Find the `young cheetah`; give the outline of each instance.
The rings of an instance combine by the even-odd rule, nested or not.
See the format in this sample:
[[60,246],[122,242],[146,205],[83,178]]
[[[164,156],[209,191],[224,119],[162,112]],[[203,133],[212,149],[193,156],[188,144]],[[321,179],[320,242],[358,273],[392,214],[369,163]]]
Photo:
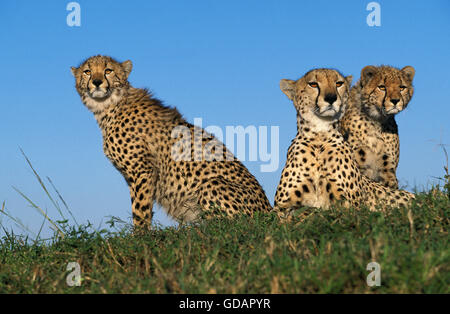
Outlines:
[[399,158],[399,138],[395,115],[406,108],[413,94],[412,82],[415,72],[414,67],[408,66],[400,70],[389,66],[367,66],[361,70],[361,78],[351,90],[348,108],[340,124],[341,130],[353,150],[353,157],[357,162],[362,173],[371,179],[393,189],[399,188],[396,174]]
[[137,226],[149,228],[151,223],[153,202],[157,201],[172,217],[181,222],[191,222],[197,219],[202,212],[208,213],[217,210],[231,216],[237,213],[243,213],[251,215],[256,211],[271,211],[271,206],[262,188],[252,174],[214,136],[185,121],[176,109],[165,106],[145,89],[133,88],[127,80],[133,66],[130,60],[120,63],[109,57],[97,55],[89,58],[77,68],[72,67],[72,72],[76,79],[76,88],[83,102],[94,115],[102,132],[103,138],[103,147],[105,154],[124,177],[129,186],[131,196],[133,223]]
[[276,192],[274,208],[284,215],[289,215],[291,210],[303,206],[328,209],[336,200],[342,200],[346,207],[351,206],[358,207],[363,204],[375,210],[378,204],[383,205],[398,206],[407,204],[414,195],[405,191],[392,190],[370,180],[361,174],[356,163],[353,159],[350,146],[345,141],[338,128],[339,120],[344,112],[349,93],[351,77],[344,78],[338,71],[329,69],[316,69],[309,72],[303,77],[297,81],[287,80],[281,80],[280,85],[281,90],[292,100],[297,111],[297,135],[288,150],[287,161]]

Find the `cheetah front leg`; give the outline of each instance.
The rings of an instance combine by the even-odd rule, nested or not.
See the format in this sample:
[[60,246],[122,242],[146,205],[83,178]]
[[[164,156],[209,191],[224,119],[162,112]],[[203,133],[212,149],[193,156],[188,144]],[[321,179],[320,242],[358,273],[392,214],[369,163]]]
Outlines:
[[365,197],[366,195],[365,203],[370,209],[372,211],[378,210],[380,207],[383,208],[390,207],[394,208],[403,207],[408,207],[415,198],[415,194],[402,190],[392,189],[371,180],[364,176],[362,176],[362,181]]
[[311,182],[307,180],[302,180],[295,176],[296,179],[294,184],[293,178],[288,178],[289,176],[282,175],[282,178],[276,192],[274,203],[274,209],[280,218],[286,218],[289,220],[291,215],[293,214],[295,210],[304,207],[327,207],[327,205],[322,203],[319,204],[316,195],[315,188]]
[[396,177],[395,170],[392,168],[383,169],[383,173],[381,175],[382,179],[382,183],[387,187],[391,188],[392,189],[398,189],[398,181]]
[[150,229],[153,213],[152,208],[155,200],[156,188],[157,174],[153,171],[144,171],[136,174],[129,185],[132,205],[132,209],[133,225],[140,228]]
[[398,181],[396,175],[396,171],[397,165],[393,160],[393,158],[390,158],[387,154],[383,154],[381,158],[381,164],[382,162],[381,169],[382,169],[379,175],[380,179],[381,177],[380,183],[387,187],[394,189],[398,189]]

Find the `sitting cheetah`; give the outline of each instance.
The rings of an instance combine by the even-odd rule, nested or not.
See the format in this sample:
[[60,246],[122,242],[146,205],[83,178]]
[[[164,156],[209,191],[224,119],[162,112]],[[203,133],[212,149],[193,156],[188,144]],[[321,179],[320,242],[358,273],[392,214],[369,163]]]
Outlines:
[[173,217],[180,222],[191,222],[199,218],[201,213],[211,214],[213,209],[231,216],[237,213],[251,214],[256,211],[271,211],[271,206],[262,188],[246,167],[229,152],[221,142],[205,131],[186,122],[177,110],[166,106],[144,89],[133,88],[127,80],[132,68],[131,60],[120,63],[109,57],[97,55],[89,58],[77,68],[72,67],[72,72],[76,79],[76,88],[82,101],[93,114],[102,132],[103,140],[103,147],[105,154],[124,177],[129,186],[132,205],[133,225],[141,227],[149,228],[151,223],[153,202],[157,202]]
[[362,173],[371,179],[393,189],[398,188],[398,181],[396,177],[396,171],[399,159],[399,138],[395,115],[406,108],[413,94],[412,82],[415,72],[414,68],[407,66],[400,70],[389,66],[367,66],[361,70],[361,78],[351,90],[348,108],[340,124],[341,130],[353,150],[353,157],[357,162]]
[[328,209],[336,200],[342,200],[346,207],[353,206],[357,208],[363,204],[374,210],[379,203],[378,200],[384,200],[380,205],[398,206],[407,204],[413,197],[411,193],[404,191],[392,190],[370,180],[361,174],[357,164],[353,159],[350,146],[344,139],[338,128],[339,120],[344,112],[349,93],[351,77],[344,78],[338,71],[329,69],[314,69],[297,81],[287,80],[281,80],[280,85],[281,90],[292,100],[297,111],[297,135],[288,149],[287,160],[276,192],[274,209],[278,210],[281,216],[289,216],[291,210],[302,206]]

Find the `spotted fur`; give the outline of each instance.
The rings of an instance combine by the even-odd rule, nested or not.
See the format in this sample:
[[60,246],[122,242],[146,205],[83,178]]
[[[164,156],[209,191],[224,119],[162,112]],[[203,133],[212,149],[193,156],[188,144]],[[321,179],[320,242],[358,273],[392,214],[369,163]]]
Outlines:
[[[187,122],[176,109],[165,106],[145,89],[132,88],[127,80],[133,66],[130,60],[120,63],[107,56],[95,56],[86,60],[77,68],[71,68],[76,80],[76,88],[83,102],[94,115],[102,132],[103,138],[103,146],[105,154],[124,177],[129,186],[132,204],[133,221],[135,226],[149,227],[151,222],[153,203],[158,202],[172,217],[181,222],[191,222],[206,214],[218,211],[230,217],[239,212],[251,215],[256,211],[268,211],[272,209],[264,191],[255,178],[240,161],[235,158],[214,136]],[[194,156],[198,150],[201,156]]]
[[363,174],[375,181],[392,188],[398,188],[398,182],[396,174],[399,158],[399,141],[398,128],[394,116],[405,109],[412,97],[414,91],[412,81],[415,73],[414,68],[407,66],[400,70],[389,66],[367,66],[361,72],[361,78],[351,90],[349,102],[349,107],[341,121],[341,131],[348,141],[353,151],[353,156]]
[[298,81],[282,80],[280,86],[283,92],[292,100],[297,111],[297,134],[288,150],[287,159],[275,196],[275,209],[285,215],[289,215],[295,208],[304,207],[328,208],[337,202],[341,202],[346,207],[351,206],[358,207],[365,205],[374,210],[380,206],[389,206],[396,207],[407,204],[414,196],[409,192],[390,189],[370,180],[361,174],[357,164],[353,159],[351,148],[340,132],[338,127],[340,118],[344,114],[349,95],[350,77],[345,78],[338,71],[329,69],[316,69],[309,72]]

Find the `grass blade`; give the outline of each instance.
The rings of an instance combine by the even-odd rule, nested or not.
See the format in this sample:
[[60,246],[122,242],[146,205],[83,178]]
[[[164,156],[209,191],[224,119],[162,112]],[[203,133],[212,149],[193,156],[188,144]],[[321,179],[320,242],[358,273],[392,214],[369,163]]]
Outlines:
[[64,238],[64,234],[60,228],[58,227],[57,223],[53,222],[53,220],[48,217],[46,213],[29,198],[23,193],[18,189],[15,187],[12,188],[21,195],[33,208],[37,209],[40,214],[46,218],[60,235],[63,239]]
[[39,183],[45,192],[47,196],[53,204],[61,216],[63,220],[67,220],[66,219],[63,214],[58,203],[53,199],[43,181],[40,177],[39,175],[32,165],[31,161],[28,158],[22,149],[20,147],[20,150],[25,159],[32,170]]

